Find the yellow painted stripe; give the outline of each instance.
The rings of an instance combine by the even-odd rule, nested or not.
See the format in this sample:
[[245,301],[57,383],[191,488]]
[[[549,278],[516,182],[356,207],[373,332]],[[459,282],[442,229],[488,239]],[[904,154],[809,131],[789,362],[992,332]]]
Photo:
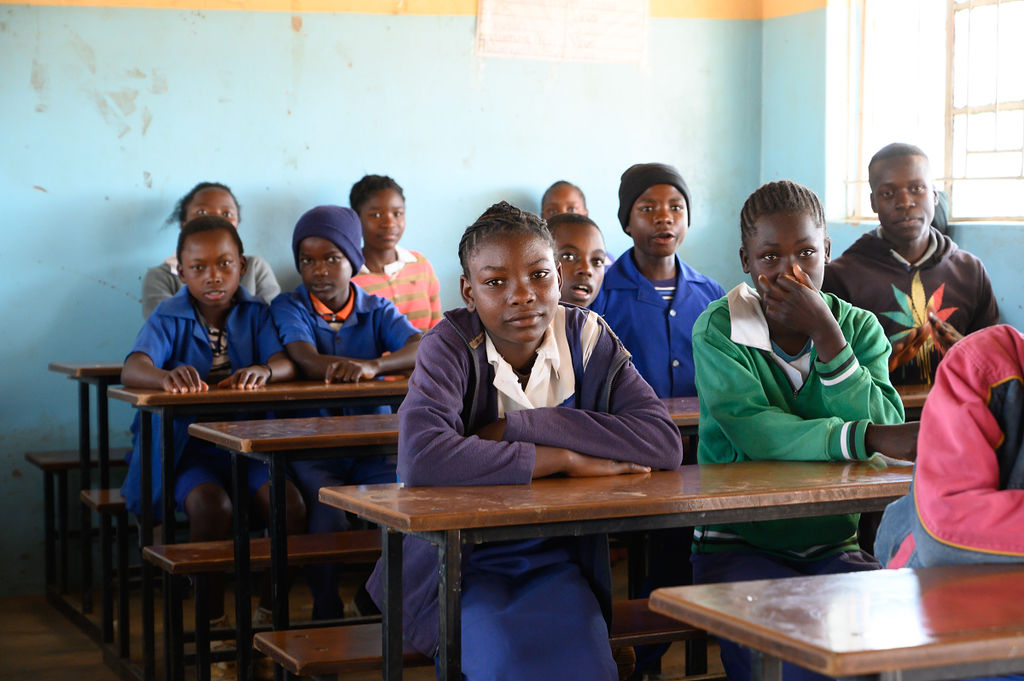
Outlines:
[[[99,7],[196,10],[268,11],[297,13],[312,12],[356,13],[402,15],[476,15],[477,0],[26,0],[0,0],[0,5],[22,4],[45,6]],[[826,7],[828,0],[650,0],[650,16],[660,18],[749,19],[757,20],[806,12]]]

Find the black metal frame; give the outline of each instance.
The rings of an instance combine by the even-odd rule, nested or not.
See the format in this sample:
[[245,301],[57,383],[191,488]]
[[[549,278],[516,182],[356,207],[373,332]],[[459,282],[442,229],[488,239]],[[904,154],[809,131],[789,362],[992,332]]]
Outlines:
[[[404,398],[404,394],[375,396],[343,396],[301,400],[286,396],[268,401],[237,403],[158,405],[140,405],[141,509],[140,546],[153,545],[153,478],[151,445],[153,417],[158,415],[161,424],[170,424],[178,417],[223,416],[253,412],[307,411],[353,407],[398,406]],[[286,534],[284,489],[284,463],[273,463],[280,458],[271,454],[247,454],[240,456],[232,452],[234,499],[245,498],[247,491],[246,478],[236,479],[245,457],[265,461],[271,465],[271,515],[272,587],[274,594],[275,629],[287,628],[287,552],[279,549]],[[247,504],[234,504],[234,513],[236,590],[240,588],[246,593],[244,599],[236,595],[237,667],[239,680],[251,679],[252,648],[251,608],[247,578],[238,579],[249,574],[249,513]],[[160,453],[162,497],[162,544],[175,543],[173,490],[174,460],[165,454],[173,452],[173,428],[161,427]],[[154,565],[142,560],[143,604],[143,681],[155,679]],[[173,642],[169,637],[179,623],[173,620],[175,608],[171,599],[175,588],[165,574],[164,591],[164,629],[169,651]],[[165,679],[183,679],[183,667],[165,654],[164,667]],[[336,456],[336,450],[328,449],[277,453],[303,458]],[[246,492],[238,497],[239,488]],[[278,575],[285,575],[279,583]]]
[[[439,623],[438,678],[450,681],[461,680],[461,567],[462,545],[498,541],[512,541],[547,537],[576,536],[749,521],[773,520],[880,510],[900,496],[878,498],[796,503],[790,505],[652,515],[493,527],[405,533],[426,540],[438,548],[439,586]],[[402,636],[402,600],[386,594],[382,630],[384,657],[383,678],[387,681],[400,681],[402,674],[401,656]],[[402,557],[399,530],[383,527],[384,550],[383,556],[385,580],[389,587],[402,571]]]

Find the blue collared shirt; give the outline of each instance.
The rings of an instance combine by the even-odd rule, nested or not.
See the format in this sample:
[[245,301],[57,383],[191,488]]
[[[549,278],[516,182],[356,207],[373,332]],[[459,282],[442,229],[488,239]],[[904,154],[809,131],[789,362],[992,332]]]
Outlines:
[[649,280],[640,273],[633,259],[633,249],[628,249],[606,272],[601,291],[590,308],[602,315],[633,357],[633,361],[639,372],[661,398],[695,396],[694,367],[691,337],[693,324],[709,303],[725,295],[724,289],[715,281],[693,269],[676,256],[676,290],[671,304],[664,300]]

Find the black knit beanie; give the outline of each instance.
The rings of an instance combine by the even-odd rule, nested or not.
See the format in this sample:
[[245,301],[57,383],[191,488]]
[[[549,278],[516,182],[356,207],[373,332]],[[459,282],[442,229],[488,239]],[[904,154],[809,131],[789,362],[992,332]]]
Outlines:
[[674,186],[683,194],[687,208],[687,224],[690,224],[691,206],[690,195],[686,182],[676,169],[672,166],[660,163],[634,164],[623,173],[620,181],[618,218],[624,231],[627,227],[632,207],[639,196],[653,185],[665,184]]
[[362,234],[359,216],[350,208],[331,205],[324,205],[313,208],[302,215],[297,222],[293,234],[292,247],[297,269],[299,265],[299,245],[303,239],[313,236],[323,238],[335,244],[345,255],[351,263],[353,274],[357,274],[365,261],[360,248]]

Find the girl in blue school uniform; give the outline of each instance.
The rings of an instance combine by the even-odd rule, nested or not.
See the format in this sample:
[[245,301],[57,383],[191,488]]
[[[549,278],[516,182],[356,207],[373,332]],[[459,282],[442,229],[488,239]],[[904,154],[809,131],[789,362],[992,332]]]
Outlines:
[[[718,283],[684,263],[676,253],[686,237],[691,221],[691,196],[686,182],[674,167],[659,163],[634,164],[621,175],[618,216],[622,229],[632,238],[634,245],[607,269],[601,291],[591,308],[601,314],[632,355],[638,371],[651,385],[660,398],[696,396],[691,333],[694,322],[710,303],[724,295],[725,291]],[[650,574],[641,591],[647,595],[653,588],[690,583],[689,552],[692,531],[687,528],[653,532],[649,534]],[[637,648],[637,670],[645,671],[655,666],[668,645]]]
[[[503,202],[491,207],[465,232],[460,243],[461,293],[467,307],[451,311],[423,339],[405,401],[400,409],[398,472],[406,485],[530,484],[531,479],[553,475],[594,476],[626,474],[679,466],[682,442],[664,406],[633,366],[626,351],[596,313],[559,302],[559,275],[550,234],[539,217]],[[574,679],[614,681],[618,678],[601,606],[611,606],[606,539],[592,536],[503,542],[464,547],[462,594],[462,672],[466,680],[536,681]],[[434,656],[439,650],[437,551],[430,543],[408,536],[404,539],[403,632],[409,646]],[[379,604],[382,594],[380,563],[366,586]]]
[[[247,266],[241,239],[231,223],[220,216],[201,216],[182,226],[177,245],[177,272],[185,287],[159,304],[143,326],[125,362],[121,380],[126,386],[178,392],[204,392],[213,387],[246,390],[261,389],[267,382],[292,380],[295,369],[281,347],[272,323],[268,306],[238,284]],[[230,536],[233,503],[252,503],[266,522],[269,512],[269,473],[265,464],[249,464],[248,499],[232,500],[227,492],[231,486],[230,456],[226,452],[188,436],[187,429],[192,419],[177,419],[173,422],[175,470],[173,493],[178,509],[188,516],[191,541],[223,540]],[[139,415],[132,424],[133,444],[128,473],[122,491],[130,511],[141,513]],[[288,532],[301,532],[306,519],[303,503],[296,489],[289,484],[286,495]],[[210,615],[219,624],[223,614],[223,581],[219,579],[211,585]],[[161,518],[161,465],[153,461],[154,517]],[[160,430],[165,425],[154,419],[152,452],[159,452]]]
[[[349,208],[328,205],[313,208],[300,217],[294,229],[292,244],[296,266],[304,282],[295,291],[277,296],[270,309],[284,348],[306,378],[334,382],[368,380],[382,374],[411,371],[421,334],[388,299],[368,294],[350,280],[364,263],[360,243],[362,228],[358,215]],[[387,457],[341,457],[293,462],[291,467],[309,507],[309,533],[344,531],[351,527],[344,512],[317,502],[318,488],[325,486],[395,482],[395,463]],[[313,619],[342,618],[343,610],[337,587],[337,566],[320,565],[307,568],[306,575],[314,600]],[[347,409],[341,413],[390,413],[390,407]]]

